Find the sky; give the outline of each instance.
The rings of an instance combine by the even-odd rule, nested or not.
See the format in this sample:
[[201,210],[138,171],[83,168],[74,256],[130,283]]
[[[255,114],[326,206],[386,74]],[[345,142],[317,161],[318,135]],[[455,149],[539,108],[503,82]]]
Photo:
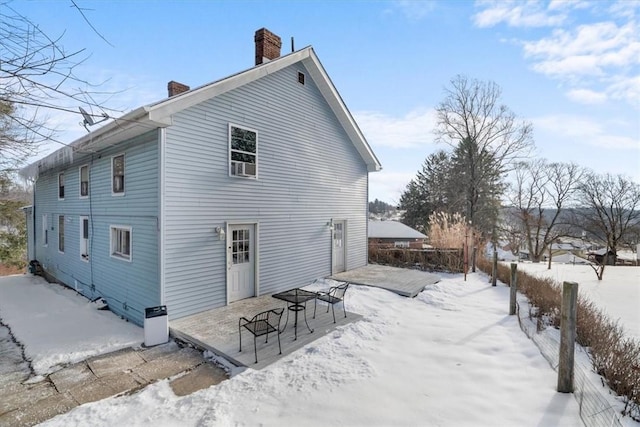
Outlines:
[[[364,316],[361,320],[341,327],[260,370],[239,370],[229,380],[184,397],[175,396],[166,379],[155,383],[136,393],[82,405],[41,425],[48,426],[90,425],[95,427],[120,425],[135,426],[285,426],[294,425],[317,426],[337,425],[354,426],[582,426],[578,411],[578,403],[572,394],[556,393],[557,375],[535,345],[520,329],[516,316],[508,316],[509,288],[503,285],[491,287],[484,274],[469,274],[466,283],[461,274],[445,276],[441,283],[430,285],[415,298],[402,297],[385,290],[363,286],[351,286],[345,296],[349,311]],[[134,327],[108,312],[90,311],[91,304],[84,297],[37,277],[14,276],[0,278],[0,313],[28,354],[36,360],[37,373],[47,372],[46,363],[72,358],[80,343],[99,340],[125,343],[130,337],[129,328]],[[64,307],[63,319],[75,317],[74,325],[62,324],[56,313],[41,310],[42,305]],[[111,315],[110,325],[121,322],[122,330],[103,328],[104,315]],[[54,344],[57,336],[68,343],[64,346]],[[39,341],[33,330],[50,337]],[[16,311],[16,300],[29,302]],[[638,425],[627,420],[626,426]]]
[[[384,170],[370,174],[370,200],[378,199],[397,205],[403,191],[430,153],[451,148],[435,141],[433,130],[436,120],[434,109],[445,98],[445,89],[457,75],[496,83],[502,90],[502,100],[519,118],[532,123],[536,148],[532,156],[555,162],[573,162],[599,173],[623,174],[640,183],[640,0],[611,1],[405,1],[110,1],[74,0],[84,15],[69,0],[53,1],[11,1],[10,6],[33,21],[48,34],[59,37],[67,52],[82,49],[86,59],[76,70],[77,75],[99,85],[96,90],[107,95],[97,96],[114,116],[166,97],[166,82],[174,80],[196,87],[254,66],[254,32],[263,26],[283,38],[282,54],[290,52],[292,36],[296,50],[311,44],[340,94],[382,164]],[[56,140],[67,143],[85,134],[78,114],[53,112],[49,114],[50,123],[61,129]],[[52,142],[42,149],[37,159],[62,146]],[[81,105],[68,105],[74,111]]]

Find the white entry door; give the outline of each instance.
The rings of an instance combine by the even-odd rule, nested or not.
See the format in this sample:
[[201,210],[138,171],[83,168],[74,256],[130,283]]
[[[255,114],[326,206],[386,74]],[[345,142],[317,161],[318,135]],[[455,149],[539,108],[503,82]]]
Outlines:
[[228,229],[227,242],[227,256],[228,270],[227,283],[230,302],[255,296],[255,224],[243,224],[241,225],[230,225]]
[[332,273],[334,274],[339,273],[345,271],[345,221],[333,221],[333,230],[332,263]]

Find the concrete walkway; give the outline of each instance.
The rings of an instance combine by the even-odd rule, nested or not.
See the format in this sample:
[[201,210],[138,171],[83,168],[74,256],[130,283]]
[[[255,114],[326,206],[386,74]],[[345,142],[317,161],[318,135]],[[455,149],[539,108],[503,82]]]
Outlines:
[[171,387],[176,395],[183,396],[221,382],[227,378],[226,373],[221,369],[206,361],[201,352],[189,347],[180,347],[173,340],[168,343],[146,349],[127,348],[119,351],[94,357],[82,362],[71,365],[51,374],[41,381],[32,384],[22,381],[4,381],[0,394],[0,426],[32,426],[66,412],[81,404],[100,400],[113,396],[133,393],[156,381],[169,378]]

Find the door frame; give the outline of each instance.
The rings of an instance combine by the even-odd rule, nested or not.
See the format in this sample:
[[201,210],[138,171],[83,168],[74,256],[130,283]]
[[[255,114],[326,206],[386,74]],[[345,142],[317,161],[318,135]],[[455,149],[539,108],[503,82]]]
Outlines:
[[334,262],[334,224],[337,222],[343,222],[343,262],[344,270],[342,271],[347,271],[347,243],[348,235],[347,230],[348,220],[343,218],[331,218],[331,231],[330,235],[331,253],[331,260],[330,258],[331,266],[331,275],[336,274],[334,267],[335,267]]
[[229,267],[231,260],[231,251],[229,250],[230,240],[232,237],[230,234],[230,226],[243,225],[253,225],[254,229],[254,276],[254,297],[258,297],[260,288],[259,283],[259,222],[256,220],[232,220],[225,222],[225,234],[226,236],[224,246],[225,254],[225,283],[226,305],[230,305],[230,280]]

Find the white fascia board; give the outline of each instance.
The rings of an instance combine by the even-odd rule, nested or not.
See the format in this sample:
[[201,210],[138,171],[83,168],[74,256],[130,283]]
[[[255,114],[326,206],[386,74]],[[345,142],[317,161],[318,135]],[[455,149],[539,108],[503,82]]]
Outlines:
[[381,165],[352,116],[315,53],[310,47],[310,55],[303,62],[311,76],[340,122],[359,153],[365,161],[369,172],[378,171],[382,169]]
[[301,50],[244,71],[214,82],[175,96],[155,104],[148,105],[150,121],[165,121],[169,122],[171,115],[220,95],[269,75],[300,61],[309,56],[311,48],[305,48]]

